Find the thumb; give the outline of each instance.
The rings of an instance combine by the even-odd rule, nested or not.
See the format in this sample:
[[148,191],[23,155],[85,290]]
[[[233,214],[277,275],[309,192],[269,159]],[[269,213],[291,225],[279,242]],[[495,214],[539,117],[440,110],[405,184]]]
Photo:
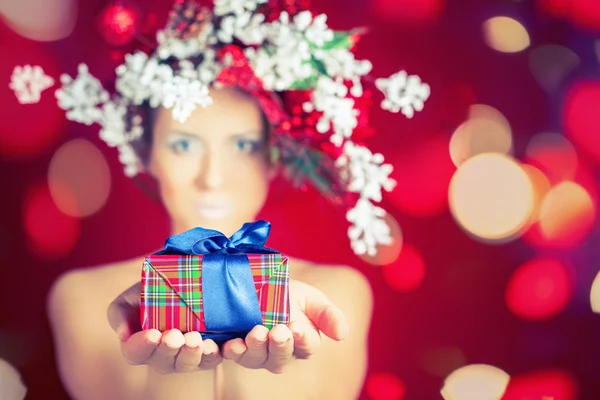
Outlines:
[[344,339],[349,334],[349,327],[343,312],[328,299],[324,293],[317,289],[307,285],[307,290],[305,301],[305,312],[307,316],[319,330],[332,339],[339,341]]
[[111,327],[117,334],[122,341],[125,341],[134,333],[141,330],[140,315],[140,307],[141,283],[138,282],[125,291],[114,300],[110,304],[107,311],[107,315],[108,321]]

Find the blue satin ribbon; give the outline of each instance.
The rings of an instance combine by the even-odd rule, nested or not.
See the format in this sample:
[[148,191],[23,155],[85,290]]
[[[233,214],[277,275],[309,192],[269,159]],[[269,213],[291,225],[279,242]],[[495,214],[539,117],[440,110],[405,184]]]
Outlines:
[[254,282],[246,253],[271,254],[279,252],[265,247],[270,231],[270,222],[260,220],[253,223],[247,223],[229,238],[214,229],[195,228],[181,234],[173,235],[166,240],[164,249],[156,255],[204,255],[202,265],[202,290],[204,315],[207,332],[202,334],[203,338],[209,338],[219,342],[237,337],[244,337],[254,326],[262,324],[262,317]]

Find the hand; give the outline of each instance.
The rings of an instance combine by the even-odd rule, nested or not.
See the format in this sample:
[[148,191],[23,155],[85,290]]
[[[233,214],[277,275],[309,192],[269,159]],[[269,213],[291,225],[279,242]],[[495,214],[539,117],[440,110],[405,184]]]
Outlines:
[[291,322],[287,325],[278,325],[269,330],[263,326],[255,326],[244,339],[235,339],[225,342],[222,350],[224,358],[232,360],[245,367],[254,369],[263,368],[273,373],[283,373],[287,367],[295,358],[302,359],[308,359],[317,352],[321,342],[320,331],[335,341],[343,340],[348,333],[349,327],[342,312],[319,290],[307,284],[294,280],[290,280],[289,294],[290,302]]
[[142,331],[139,319],[140,309],[141,283],[138,282],[120,295],[111,303],[108,309],[108,321],[121,340],[121,351],[127,362],[132,365],[147,365],[161,373],[190,372],[215,368],[222,360],[219,348],[213,340],[202,340],[201,334],[197,332],[190,332],[183,334],[178,330],[171,330],[162,333],[158,330],[154,329]]

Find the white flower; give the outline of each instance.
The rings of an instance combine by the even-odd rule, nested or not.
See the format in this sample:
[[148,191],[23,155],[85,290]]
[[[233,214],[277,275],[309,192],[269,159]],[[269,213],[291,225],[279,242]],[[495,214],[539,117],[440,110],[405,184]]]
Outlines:
[[405,71],[401,71],[387,78],[380,78],[375,81],[376,87],[385,94],[385,100],[381,103],[381,107],[386,110],[396,113],[400,111],[408,118],[412,118],[415,111],[420,111],[424,108],[424,103],[430,95],[430,89],[429,85],[422,83],[420,78],[415,75],[408,76]]
[[[328,28],[326,22],[327,16],[324,14],[320,14],[312,20],[312,24],[306,28],[300,30],[305,31],[306,38],[311,42],[317,46],[323,46],[326,42],[330,41],[334,38],[334,34],[332,30]],[[305,22],[297,17],[295,19],[296,27],[297,25],[300,29],[299,22]],[[308,13],[309,16],[310,14],[309,10],[303,13]]]
[[152,68],[157,62],[154,58],[149,61],[148,55],[140,51],[125,56],[125,63],[116,68],[117,79],[116,80],[116,89],[122,96],[132,101],[136,105],[140,105],[152,94],[148,84],[141,84],[141,77],[148,68]]
[[344,138],[350,138],[357,125],[357,112],[354,108],[354,100],[346,97],[348,90],[346,86],[341,82],[337,82],[325,76],[321,76],[312,95],[314,109],[323,113],[318,122],[316,127],[317,131],[324,133],[328,132],[332,125],[334,133],[330,139],[335,145],[340,146],[343,142]]
[[372,70],[372,64],[367,60],[356,60],[353,53],[344,49],[334,49],[327,51],[317,52],[317,56],[325,65],[327,72],[330,76],[340,77],[345,79],[352,80],[358,77],[366,75]]
[[265,16],[262,14],[254,14],[250,12],[246,12],[235,16],[226,16],[221,22],[220,28],[217,34],[218,39],[223,43],[231,43],[234,36],[247,45],[261,44],[264,40],[265,36],[265,29],[263,23]]
[[100,123],[102,127],[100,131],[100,138],[110,147],[116,147],[121,146],[127,143],[125,117],[127,110],[126,106],[122,104],[118,104],[111,102],[107,102],[102,108],[102,115]]
[[16,66],[13,71],[9,86],[14,92],[20,104],[33,104],[39,102],[43,91],[54,85],[54,80],[50,77],[46,75],[40,66],[34,66],[27,65],[23,66]]
[[78,76],[74,79],[64,73],[61,77],[62,87],[56,91],[56,95],[59,107],[67,111],[66,116],[70,120],[88,125],[101,120],[102,112],[98,106],[109,100],[109,94],[102,86],[99,80],[89,74],[88,67],[84,64],[80,64],[78,68]]
[[390,228],[383,218],[387,213],[381,208],[376,206],[368,200],[364,198],[360,198],[352,209],[347,212],[346,218],[352,225],[348,230],[348,235],[354,252],[359,255],[366,253],[370,255],[376,254],[378,244],[383,245],[388,245],[392,243]]
[[175,76],[170,82],[166,83],[163,89],[164,98],[162,104],[167,109],[173,109],[172,114],[174,119],[180,122],[185,122],[197,105],[204,107],[212,104],[212,99],[209,94],[208,87],[198,80],[193,80],[180,76]]
[[344,153],[336,161],[336,166],[341,169],[342,176],[348,180],[348,185],[347,190],[351,192],[360,193],[361,197],[367,199],[379,202],[382,198],[382,189],[389,191],[393,190],[396,184],[389,176],[394,168],[389,164],[384,164],[384,159],[382,155],[378,153],[374,154],[367,148],[362,146],[358,146],[349,141],[344,144]]
[[254,11],[259,4],[267,3],[267,0],[214,0],[214,14],[217,16],[223,16],[232,13],[236,15],[240,15],[246,11]]
[[119,160],[124,166],[124,172],[127,177],[132,177],[138,174],[142,170],[140,161],[133,147],[128,144],[124,144],[118,147],[119,155]]

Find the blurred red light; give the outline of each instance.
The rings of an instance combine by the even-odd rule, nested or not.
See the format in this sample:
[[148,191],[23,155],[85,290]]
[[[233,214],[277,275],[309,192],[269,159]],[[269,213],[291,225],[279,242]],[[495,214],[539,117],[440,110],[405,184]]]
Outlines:
[[118,2],[114,2],[106,6],[99,16],[98,25],[101,33],[105,40],[112,45],[121,46],[127,44],[133,40],[137,33],[139,28],[139,12],[130,5]]
[[451,159],[449,149],[449,139],[437,137],[432,139],[424,140],[413,146],[406,148],[387,158],[394,168],[391,177],[396,180],[397,185],[393,192],[389,194],[390,201],[402,211],[415,216],[426,217],[438,215],[445,211],[448,207],[448,190],[449,184],[455,171],[455,167]]
[[69,253],[75,245],[80,236],[80,220],[76,218],[68,216],[59,211],[53,201],[48,187],[44,185],[40,185],[31,189],[24,203],[24,224],[30,245],[36,253],[44,258],[54,259],[59,258]]
[[519,267],[513,274],[506,288],[506,301],[509,309],[516,315],[527,320],[542,320],[547,319],[561,312],[567,304],[573,294],[573,280],[569,270],[561,261],[550,259],[537,259],[528,262]]
[[556,17],[561,17],[571,21],[575,24],[588,29],[595,30],[600,29],[600,3],[596,0],[538,0],[543,10]]
[[579,82],[573,85],[566,96],[563,112],[563,122],[567,133],[582,150],[589,153],[598,161],[600,161],[600,137],[598,134],[598,128],[600,125],[600,114],[598,111],[598,104],[600,104],[600,81],[587,80]]
[[402,400],[405,393],[405,386],[397,377],[389,373],[371,373],[366,380],[365,388],[368,395],[371,400]]
[[548,370],[544,371],[539,371],[512,377],[502,400],[524,400],[528,399],[543,400],[547,399],[558,400],[574,400],[578,399],[578,386],[576,381],[570,374],[565,371],[559,370]]
[[410,244],[405,244],[402,249],[396,262],[381,267],[384,279],[392,289],[403,292],[414,291],[420,287],[425,277],[426,271],[425,264],[419,250]]

